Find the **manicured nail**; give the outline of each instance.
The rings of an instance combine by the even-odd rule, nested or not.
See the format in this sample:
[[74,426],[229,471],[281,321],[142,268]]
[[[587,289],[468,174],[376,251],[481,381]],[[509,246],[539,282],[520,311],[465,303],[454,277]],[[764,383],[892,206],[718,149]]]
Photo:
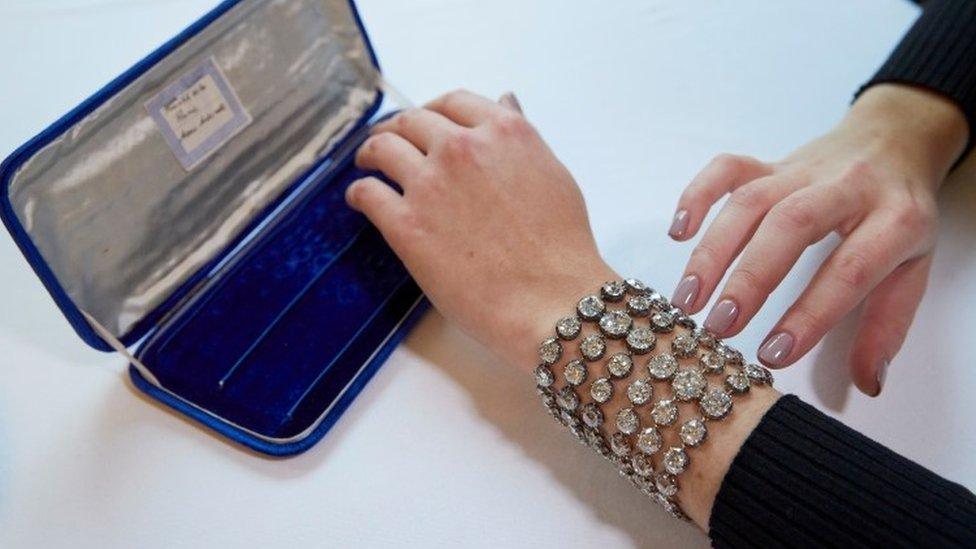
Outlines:
[[721,336],[729,329],[737,317],[739,310],[737,304],[733,301],[729,299],[724,299],[715,305],[705,320],[704,327],[709,331],[716,335]]
[[684,311],[689,312],[691,307],[694,303],[698,295],[700,287],[699,278],[695,275],[689,275],[682,279],[676,288],[671,300],[672,304]]
[[878,366],[877,371],[877,393],[873,396],[878,396],[883,388],[887,373],[890,362],[887,358],[882,358]]
[[506,92],[500,97],[499,102],[504,105],[515,110],[520,113],[524,112],[523,111],[519,101],[513,92]]
[[669,235],[673,238],[682,238],[685,234],[687,230],[689,222],[689,215],[687,210],[683,209],[677,211],[673,219],[672,224],[669,230]]
[[759,359],[770,366],[783,366],[791,352],[795,341],[793,336],[785,332],[780,332],[770,337],[760,348],[758,354]]

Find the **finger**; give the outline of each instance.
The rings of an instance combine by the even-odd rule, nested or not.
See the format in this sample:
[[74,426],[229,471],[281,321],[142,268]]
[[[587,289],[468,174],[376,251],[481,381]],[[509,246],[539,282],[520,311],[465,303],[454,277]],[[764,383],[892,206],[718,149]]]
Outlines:
[[350,207],[364,214],[378,229],[393,247],[396,237],[396,229],[400,226],[407,207],[404,197],[385,182],[376,177],[371,176],[356,180],[346,189],[345,198]]
[[458,125],[438,113],[425,109],[408,109],[378,124],[371,129],[371,134],[375,135],[385,132],[390,132],[401,136],[412,144],[423,153],[427,153],[435,142],[456,130],[461,129]]
[[850,360],[851,375],[856,386],[867,395],[876,396],[881,392],[889,363],[901,348],[926,288],[933,255],[928,255],[908,261],[897,268],[872,291],[866,299],[858,331],[851,349]]
[[507,92],[499,98],[498,103],[520,114],[523,114],[523,110],[519,101],[513,92]]
[[488,99],[465,90],[458,90],[442,96],[428,103],[425,108],[441,114],[458,124],[468,127],[474,127],[489,120],[493,116],[502,111],[504,107]]
[[756,229],[759,223],[772,206],[793,191],[797,184],[791,180],[776,175],[756,180],[737,189],[730,197],[691,254],[682,279],[671,300],[676,306],[689,313],[695,313],[703,307],[728,268],[741,251]]
[[676,213],[668,234],[675,240],[684,241],[694,236],[697,232],[712,205],[726,194],[755,179],[773,174],[771,167],[751,157],[725,154],[716,157],[696,176],[684,191],[679,200]]
[[920,235],[893,228],[894,224],[884,216],[877,216],[863,222],[828,258],[818,270],[811,282],[798,299],[785,314],[759,350],[759,360],[770,367],[782,367],[792,363],[811,349],[823,336],[832,327],[848,313],[891,272],[911,256]]
[[398,134],[383,132],[369,137],[360,147],[356,155],[356,164],[363,169],[377,170],[382,172],[406,189],[412,180],[421,170],[425,157],[415,146]]
[[807,247],[821,240],[846,221],[856,216],[860,208],[856,195],[838,186],[815,186],[803,189],[789,196],[774,206],[764,218],[755,234],[745,247],[738,263],[731,273],[719,300],[705,321],[704,327],[718,336],[725,337],[738,333],[751,319],[761,307],[773,290],[779,285]]

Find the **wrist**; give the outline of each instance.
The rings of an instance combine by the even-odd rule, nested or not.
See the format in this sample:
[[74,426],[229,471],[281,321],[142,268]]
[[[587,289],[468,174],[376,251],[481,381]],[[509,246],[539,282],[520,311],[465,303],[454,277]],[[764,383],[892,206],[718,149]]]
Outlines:
[[921,88],[899,84],[880,84],[865,91],[854,104],[840,124],[840,129],[854,133],[862,144],[898,164],[902,171],[934,192],[940,185],[965,148],[968,138],[968,124],[962,111],[950,100],[938,94]]

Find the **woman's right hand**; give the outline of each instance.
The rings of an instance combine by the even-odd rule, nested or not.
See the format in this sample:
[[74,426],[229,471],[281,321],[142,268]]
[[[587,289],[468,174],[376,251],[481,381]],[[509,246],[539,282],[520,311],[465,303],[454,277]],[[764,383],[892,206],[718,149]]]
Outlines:
[[600,256],[591,231],[583,198],[574,180],[529,122],[515,109],[463,90],[440,97],[420,109],[407,110],[377,125],[357,153],[357,165],[381,172],[404,188],[402,196],[379,178],[369,177],[354,182],[347,191],[348,204],[365,214],[377,227],[439,311],[473,337],[509,361],[528,369],[537,365],[537,344],[551,332],[554,321],[572,311],[577,299],[616,276]]

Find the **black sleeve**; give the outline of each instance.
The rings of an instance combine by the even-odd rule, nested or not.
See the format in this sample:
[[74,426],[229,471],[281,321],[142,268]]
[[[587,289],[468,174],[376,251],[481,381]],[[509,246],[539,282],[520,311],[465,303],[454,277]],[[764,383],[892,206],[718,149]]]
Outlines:
[[876,84],[888,82],[910,84],[926,88],[941,94],[955,102],[965,114],[970,128],[967,153],[976,140],[976,84],[976,0],[932,0],[921,3],[924,11],[873,78],[858,91],[858,96],[867,88]]
[[878,444],[790,395],[780,399],[766,414],[740,450],[724,480],[712,509],[709,535],[715,547],[834,546],[927,547],[976,546],[976,498],[972,493]]

